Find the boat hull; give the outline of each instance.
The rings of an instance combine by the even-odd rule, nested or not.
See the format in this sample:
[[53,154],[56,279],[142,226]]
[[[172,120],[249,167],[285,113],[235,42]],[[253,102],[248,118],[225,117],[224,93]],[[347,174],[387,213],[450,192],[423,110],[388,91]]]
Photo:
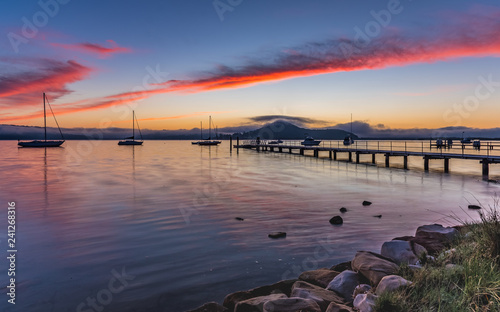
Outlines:
[[221,143],[221,141],[202,141],[197,143],[199,144],[197,145],[206,146],[210,146],[217,145]]
[[142,145],[143,143],[143,141],[120,141],[119,140],[118,145]]
[[65,141],[66,140],[52,140],[48,141],[34,140],[35,141],[19,142],[18,141],[18,145],[22,147],[58,147],[62,145]]
[[321,142],[310,142],[312,143],[306,142],[308,143],[301,142],[301,145],[306,146],[316,146],[320,145]]

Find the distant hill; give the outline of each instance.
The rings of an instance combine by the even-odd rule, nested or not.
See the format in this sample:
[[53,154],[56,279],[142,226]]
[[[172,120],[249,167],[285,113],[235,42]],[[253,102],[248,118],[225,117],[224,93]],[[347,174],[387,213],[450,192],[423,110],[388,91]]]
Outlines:
[[[239,137],[242,139],[247,139],[260,137],[262,139],[303,139],[306,134],[317,139],[343,139],[349,132],[336,129],[327,129],[315,130],[302,128],[288,122],[282,121],[276,121],[260,128],[248,131],[240,131],[249,129],[249,126],[219,129],[219,139],[226,139]],[[114,128],[97,129],[95,128],[63,128],[62,131],[65,139],[72,140],[98,139],[109,140],[115,140],[122,139],[131,135],[132,129]],[[0,140],[18,140],[43,139],[44,132],[43,128],[34,126],[0,125]],[[189,130],[184,129],[178,130],[152,130],[144,129],[141,131],[144,139],[149,140],[198,140],[200,137],[200,128],[194,128]],[[61,137],[57,128],[47,127],[47,139],[60,139]],[[204,131],[204,138],[208,137],[208,131]],[[353,135],[353,138],[357,139],[357,135]],[[136,136],[139,136],[136,129]],[[213,131],[212,138],[215,138]]]
[[[233,137],[238,136],[243,139],[255,138],[259,137],[264,140],[283,139],[289,140],[292,139],[302,139],[307,135],[316,139],[320,139],[324,140],[328,139],[333,140],[341,140],[351,133],[343,130],[335,129],[308,129],[299,127],[291,123],[283,121],[277,121],[266,125],[258,129],[237,134],[233,134]],[[352,137],[355,139],[359,139],[357,135],[353,134]]]

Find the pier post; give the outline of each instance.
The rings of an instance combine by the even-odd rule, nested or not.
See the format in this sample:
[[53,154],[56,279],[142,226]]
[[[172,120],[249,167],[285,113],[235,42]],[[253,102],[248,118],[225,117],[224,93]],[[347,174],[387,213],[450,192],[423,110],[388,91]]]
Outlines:
[[278,149],[281,154],[282,152],[282,147],[279,147]]
[[237,138],[237,152],[239,155],[239,136],[237,136],[236,140]]
[[428,157],[424,157],[424,169],[425,171],[429,171],[429,159]]
[[335,151],[333,151],[333,159],[336,160],[337,160],[337,152]]
[[404,169],[408,169],[408,156],[405,155],[404,158]]
[[232,146],[233,148],[232,139],[232,135],[230,138],[230,152],[232,152]]
[[289,148],[289,154],[292,154],[292,148]]
[[304,150],[305,149],[301,148],[299,153],[301,154],[299,155],[304,155]]
[[390,163],[389,158],[390,160],[390,156],[391,155],[387,154],[385,156],[385,166],[388,167],[389,167]]
[[351,162],[352,162],[352,152],[348,152],[349,156],[348,161]]
[[449,158],[445,158],[444,161],[444,172],[447,173],[449,172]]
[[329,159],[332,159],[333,152],[331,151],[329,151]]
[[482,179],[486,181],[489,179],[489,164],[488,159],[484,159],[481,161],[482,165]]
[[318,158],[319,156],[319,152],[316,148],[314,151],[314,157]]
[[376,158],[375,160],[376,156],[374,152],[372,155],[372,164],[376,164]]
[[270,151],[273,152],[274,152],[274,147],[270,147]]
[[358,152],[356,152],[356,163],[359,164],[360,160],[360,153]]

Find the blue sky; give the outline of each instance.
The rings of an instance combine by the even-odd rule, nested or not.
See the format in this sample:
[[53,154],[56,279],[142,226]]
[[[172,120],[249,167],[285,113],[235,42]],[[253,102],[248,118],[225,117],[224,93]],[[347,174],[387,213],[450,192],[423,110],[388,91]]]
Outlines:
[[[499,71],[500,39],[496,35],[500,30],[500,4],[496,1],[350,1],[267,1],[261,0],[179,1],[104,1],[50,0],[41,5],[36,1],[4,1],[0,26],[0,104],[1,109],[0,124],[39,125],[43,122],[41,115],[41,93],[45,91],[63,127],[129,126],[131,111],[135,110],[143,128],[158,129],[194,128],[211,115],[220,127],[248,124],[250,117],[269,115],[301,116],[316,120],[311,127],[349,122],[351,112],[356,120],[392,128],[426,128],[452,126],[487,128],[496,126],[500,96]],[[23,32],[27,20],[34,25],[37,34]],[[346,45],[357,49],[354,53],[346,52]]]

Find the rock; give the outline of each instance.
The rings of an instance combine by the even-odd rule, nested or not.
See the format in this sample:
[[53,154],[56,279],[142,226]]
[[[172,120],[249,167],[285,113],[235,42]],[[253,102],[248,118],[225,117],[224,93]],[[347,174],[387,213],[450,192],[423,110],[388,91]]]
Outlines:
[[372,285],[376,286],[383,277],[389,275],[395,274],[399,268],[397,264],[396,264],[388,258],[386,258],[381,255],[372,252],[366,251],[358,251],[355,256],[351,263],[353,270],[358,272],[368,279]]
[[267,237],[275,239],[281,238],[285,238],[286,236],[286,232],[274,232],[267,235],[269,236]]
[[283,294],[270,294],[272,295],[265,296],[261,296],[248,299],[240,302],[236,304],[234,311],[235,312],[246,312],[263,311],[263,307],[266,302],[279,299],[287,298],[287,296]]
[[372,202],[368,201],[366,201],[366,200],[362,202],[363,207],[364,206],[367,206],[372,204]]
[[224,312],[228,311],[228,309],[214,302],[209,302],[211,303],[207,303],[198,308],[197,309],[188,311],[189,312]]
[[330,223],[334,225],[338,225],[343,224],[343,220],[342,217],[338,216],[336,216],[332,217],[329,221]]
[[372,217],[381,218],[382,218],[382,215],[375,215]]
[[336,292],[342,296],[346,302],[351,302],[353,299],[352,295],[354,290],[359,283],[358,273],[350,270],[345,270],[335,277],[328,285],[326,289],[331,290]]
[[235,217],[235,220],[242,221],[244,221],[244,219],[240,217]]
[[299,298],[285,298],[283,299],[279,299],[268,301],[263,305],[263,312],[289,312],[293,311],[310,312],[322,312],[319,306],[314,300]]
[[338,210],[342,213],[344,213],[348,211],[347,208],[343,207],[342,207]]
[[360,312],[375,312],[375,302],[377,297],[375,295],[371,294],[361,294],[355,297],[353,304],[355,308],[359,309]]
[[362,294],[368,293],[372,288],[370,285],[366,284],[361,284],[357,286],[356,287],[353,292],[353,297],[354,299],[357,295]]
[[237,292],[227,295],[224,299],[223,306],[227,308],[231,311],[233,311],[237,303],[241,301],[260,296],[264,296],[272,294],[285,294],[287,297],[290,296],[292,286],[298,280],[294,279],[292,280],[284,280],[274,284],[259,287],[246,291],[241,291]]
[[468,205],[468,209],[478,210],[482,208],[483,207],[481,207],[477,205],[471,204],[472,205]]
[[324,268],[323,268],[315,270],[303,272],[299,277],[299,280],[301,280],[323,288],[326,288],[329,283],[338,275],[339,275],[339,272]]
[[458,231],[454,228],[448,227],[444,227],[438,224],[434,224],[428,225],[421,226],[417,229],[415,237],[413,241],[424,247],[431,254],[437,254],[447,246],[449,245],[454,238],[458,235]]
[[330,270],[337,271],[337,272],[341,272],[347,270],[352,270],[351,263],[351,261],[346,261],[348,262],[343,262],[335,265],[330,268]]
[[418,260],[417,256],[413,252],[411,247],[411,243],[407,241],[395,240],[391,240],[393,241],[384,242],[381,248],[381,255],[388,258],[392,259],[396,264],[401,265],[402,263],[411,264],[416,264]]
[[353,312],[353,310],[349,307],[345,305],[340,304],[333,302],[327,307],[327,308],[325,312]]
[[378,285],[375,292],[379,296],[386,292],[391,292],[401,287],[406,286],[411,284],[412,283],[403,278],[397,275],[389,275],[382,278],[382,279]]
[[334,292],[325,289],[311,284],[303,281],[298,281],[294,283],[290,297],[297,297],[301,298],[314,300],[318,304],[322,310],[326,309],[328,305],[332,302],[343,304],[344,302],[343,298]]

